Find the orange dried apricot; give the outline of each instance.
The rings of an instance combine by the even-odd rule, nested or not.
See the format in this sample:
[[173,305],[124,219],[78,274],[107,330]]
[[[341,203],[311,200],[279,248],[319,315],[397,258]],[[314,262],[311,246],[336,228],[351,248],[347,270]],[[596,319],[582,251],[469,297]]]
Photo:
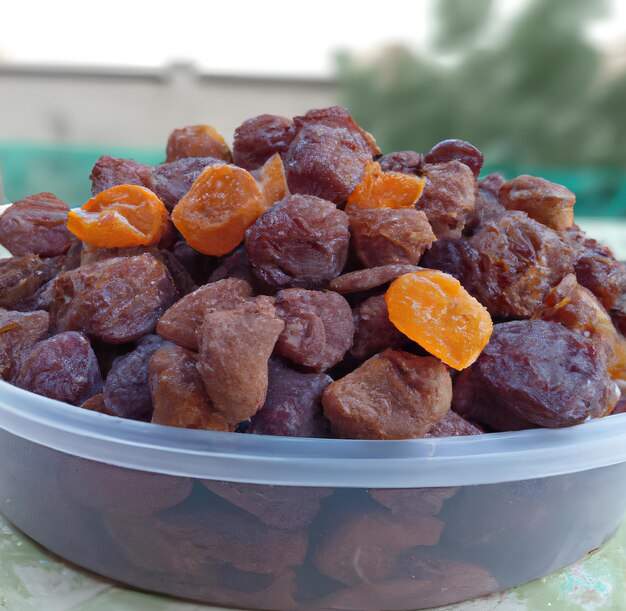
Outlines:
[[191,247],[206,255],[221,256],[230,252],[242,242],[246,231],[265,210],[265,199],[260,187],[252,175],[245,170],[236,166],[223,164],[207,167],[194,182],[189,191],[176,205],[172,214],[172,221]]
[[166,149],[166,163],[186,158],[214,157],[228,163],[232,161],[232,154],[224,139],[212,125],[191,125],[183,128],[174,130],[169,136]]
[[415,175],[411,175],[398,172],[386,172],[382,170],[380,164],[376,162],[372,162],[366,167],[363,179],[350,195],[347,200],[346,211],[370,208],[391,208],[395,209],[412,208],[420,197],[424,188],[425,180]]
[[458,280],[447,274],[433,270],[422,270],[402,275],[392,283],[386,293],[385,297],[390,319],[395,327],[430,353],[455,369],[462,370],[474,362],[488,342],[493,329],[492,320],[487,310],[465,290]]
[[261,188],[265,199],[267,209],[285,197],[290,194],[288,187],[283,163],[280,154],[276,153],[266,161],[259,171]]
[[79,209],[70,210],[67,225],[69,231],[81,240],[92,246],[100,248],[118,248],[157,245],[168,228],[168,213],[162,201],[149,189],[135,185],[123,184],[104,190],[88,201]]

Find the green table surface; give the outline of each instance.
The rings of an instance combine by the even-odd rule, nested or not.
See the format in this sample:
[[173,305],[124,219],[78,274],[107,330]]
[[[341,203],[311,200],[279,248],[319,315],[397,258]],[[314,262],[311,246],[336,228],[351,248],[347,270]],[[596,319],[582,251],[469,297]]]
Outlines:
[[[0,516],[0,609],[15,611],[214,611],[221,608],[177,601],[169,598],[151,595],[129,589],[69,565],[33,542]],[[440,608],[449,611],[507,611],[544,610],[561,611],[626,610],[626,522],[614,538],[602,547],[579,562],[560,572],[503,593],[469,602]]]

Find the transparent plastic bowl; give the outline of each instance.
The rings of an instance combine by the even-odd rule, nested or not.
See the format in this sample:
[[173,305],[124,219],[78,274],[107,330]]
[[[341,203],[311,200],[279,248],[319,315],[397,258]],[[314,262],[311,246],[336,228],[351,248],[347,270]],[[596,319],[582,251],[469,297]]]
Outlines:
[[532,580],[567,566],[606,541],[621,524],[626,506],[626,414],[612,416],[567,429],[526,431],[460,438],[395,441],[364,441],[284,438],[177,429],[115,418],[58,403],[0,382],[0,511],[27,535],[71,562],[137,588],[221,605],[265,609],[406,609],[426,608],[480,596]]

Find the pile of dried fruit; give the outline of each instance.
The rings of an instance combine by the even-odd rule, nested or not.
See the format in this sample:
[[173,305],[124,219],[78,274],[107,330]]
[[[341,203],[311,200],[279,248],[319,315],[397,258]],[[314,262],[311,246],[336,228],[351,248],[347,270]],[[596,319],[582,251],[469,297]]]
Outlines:
[[386,439],[475,434],[535,427],[569,426],[622,409],[619,389],[626,377],[626,270],[605,247],[586,236],[573,222],[574,195],[563,187],[532,176],[520,176],[506,183],[500,174],[478,179],[484,157],[471,143],[455,140],[442,141],[424,155],[410,151],[382,154],[372,136],[357,125],[345,109],[333,106],[293,118],[264,115],[246,121],[236,130],[232,151],[212,127],[194,125],[171,133],[165,162],[153,168],[130,160],[101,157],[92,171],[93,199],[74,211],[48,192],[17,201],[0,219],[0,242],[15,256],[0,261],[0,374],[3,379],[36,393],[107,414],[172,426],[276,435]]

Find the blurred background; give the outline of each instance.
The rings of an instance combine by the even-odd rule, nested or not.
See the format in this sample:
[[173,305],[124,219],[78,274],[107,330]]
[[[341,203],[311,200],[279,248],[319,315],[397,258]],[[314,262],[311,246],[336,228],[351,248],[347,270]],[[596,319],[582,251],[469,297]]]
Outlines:
[[166,137],[173,128],[195,123],[212,123],[230,142],[234,129],[247,117],[265,113],[292,115],[336,103],[347,105],[359,123],[372,132],[385,152],[408,149],[425,152],[439,140],[454,137],[469,140],[485,153],[485,171],[503,171],[509,178],[526,171],[563,183],[578,194],[578,213],[588,217],[626,217],[626,2],[619,0],[399,0],[392,3],[319,1],[302,5],[288,1],[211,3],[181,0],[162,9],[157,3],[112,0],[95,8],[84,2],[57,0],[51,3],[25,1],[3,5],[0,39],[0,197],[8,202],[42,190],[52,191],[72,205],[81,205],[89,196],[89,171],[100,154],[129,157],[151,164],[163,161]]

